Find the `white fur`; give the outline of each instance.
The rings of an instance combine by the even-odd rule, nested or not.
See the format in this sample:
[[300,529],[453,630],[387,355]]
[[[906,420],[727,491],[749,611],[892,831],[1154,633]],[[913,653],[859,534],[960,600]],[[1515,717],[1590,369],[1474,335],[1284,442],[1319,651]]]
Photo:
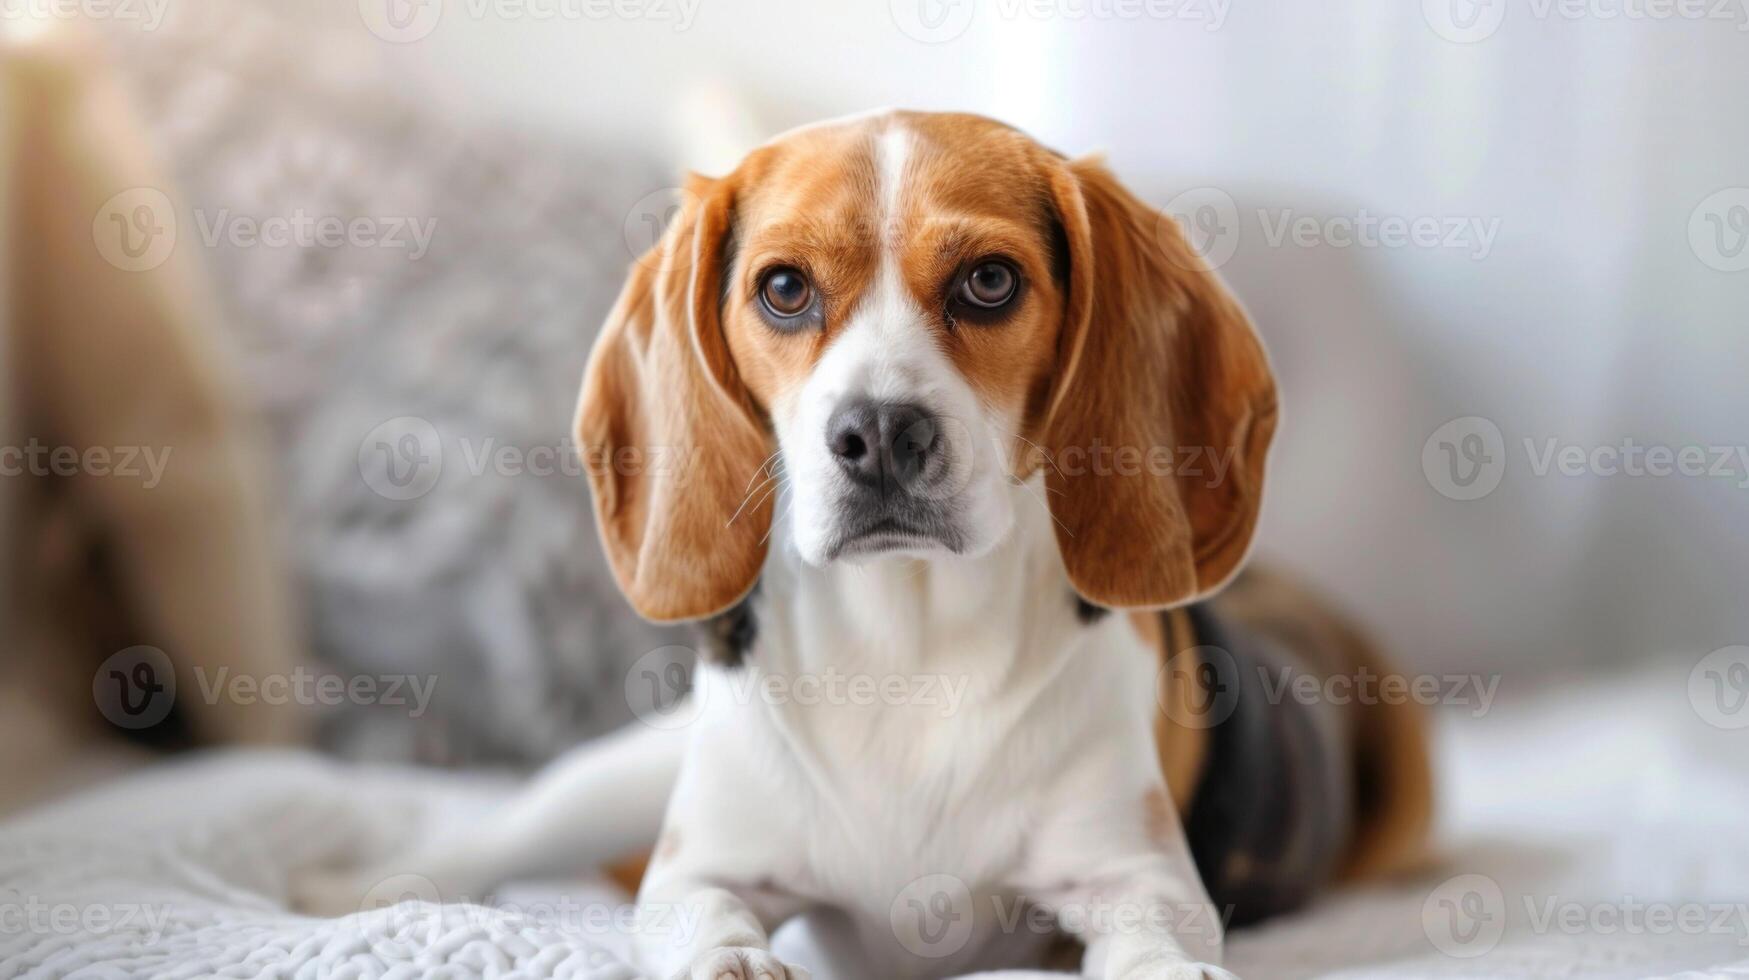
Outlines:
[[[949,476],[935,492],[944,506],[951,506],[964,543],[962,554],[975,557],[988,551],[1009,530],[1014,514],[1005,485],[1010,468],[1005,446],[1018,423],[981,402],[938,343],[928,319],[902,283],[898,258],[884,249],[877,279],[802,385],[775,398],[773,416],[785,473],[789,480],[795,548],[806,562],[823,565],[838,529],[841,498],[853,490],[830,453],[826,426],[834,411],[851,397],[919,404],[936,416],[942,448],[952,462]],[[886,230],[901,210],[912,137],[896,125],[881,134],[877,152],[882,213],[877,226]],[[913,553],[922,557],[941,554],[943,549],[927,548]]]
[[[831,907],[847,914],[876,977],[939,977],[971,968],[1013,965],[1044,942],[1029,919],[1012,920],[1018,896],[1038,904],[1089,945],[1086,974],[1130,980],[1217,975],[1222,933],[1170,807],[1157,807],[1152,828],[1144,800],[1165,790],[1153,738],[1159,657],[1121,614],[1081,623],[1038,482],[1013,485],[1004,449],[1015,422],[982,404],[936,342],[887,254],[878,281],[803,385],[777,400],[774,417],[788,483],[753,611],[758,637],[743,668],[699,667],[695,695],[697,715],[681,739],[667,732],[631,737],[625,750],[586,749],[556,765],[532,794],[486,834],[429,848],[418,866],[450,895],[468,894],[531,863],[602,861],[612,856],[604,844],[577,840],[613,812],[617,828],[640,819],[655,827],[652,786],[672,785],[660,848],[641,889],[638,946],[653,975],[716,978],[727,963],[751,980],[779,968],[766,952],[768,932],[799,911]],[[827,448],[825,422],[847,396],[914,402],[948,420],[942,435],[956,467],[951,486],[967,548],[879,556],[860,564],[824,561],[846,484]],[[912,901],[931,899],[944,882],[971,930],[956,948],[919,943],[904,928]],[[909,137],[891,128],[879,143],[883,206],[889,218],[902,206]],[[608,777],[642,763],[629,797],[611,791]]]
[[[1036,482],[1004,490],[1019,517],[1010,533],[982,558],[886,558],[860,565],[812,566],[795,551],[792,524],[779,524],[754,608],[760,634],[743,668],[699,667],[692,724],[678,732],[637,727],[614,741],[587,745],[553,766],[499,818],[364,876],[414,871],[432,880],[446,899],[476,898],[502,878],[602,863],[654,840],[660,822],[664,841],[642,887],[637,946],[652,977],[707,976],[726,948],[759,951],[782,920],[814,908],[846,912],[873,977],[933,977],[1016,964],[1042,945],[1030,919],[1004,926],[1018,896],[1045,906],[1090,946],[1085,975],[1129,979],[1220,975],[1221,929],[1173,817],[1166,842],[1150,835],[1143,798],[1165,787],[1152,737],[1159,657],[1120,614],[1081,624]],[[902,941],[893,914],[943,880],[963,884],[973,932],[948,956],[921,955]],[[863,677],[898,697],[803,697],[807,681]],[[1085,921],[1103,910],[1141,920],[1114,928]],[[673,789],[662,818],[658,800],[667,786]]]
[[[1039,945],[1031,929],[1003,932],[1000,912],[1016,896],[1087,912],[1117,906],[1137,913],[1156,902],[1185,927],[1176,934],[1121,930],[1105,939],[1090,929],[1092,976],[1156,977],[1191,960],[1219,962],[1220,930],[1184,844],[1164,850],[1148,837],[1143,798],[1163,783],[1151,735],[1159,659],[1121,615],[1085,627],[1077,618],[1048,515],[1024,486],[1008,492],[1022,516],[1012,533],[982,559],[891,560],[814,568],[779,541],[767,564],[756,612],[761,633],[754,654],[740,671],[700,669],[702,707],[666,822],[679,841],[674,855],[651,869],[639,901],[661,908],[712,882],[738,881],[763,884],[748,906],[768,929],[805,906],[824,905],[846,911],[859,926],[874,977],[938,976],[996,964]],[[919,956],[894,934],[892,910],[939,874],[964,883],[976,932],[950,957]],[[794,690],[790,682],[767,688],[762,678],[821,677],[829,672],[890,684],[906,697],[873,703],[805,703],[766,692]],[[644,936],[651,966],[663,977],[701,951],[691,937]],[[929,679],[966,685],[957,711],[928,692]]]
[[891,107],[877,107],[796,126],[777,134],[763,144],[767,146],[783,142],[795,136],[808,132],[850,125],[889,115],[895,110]]

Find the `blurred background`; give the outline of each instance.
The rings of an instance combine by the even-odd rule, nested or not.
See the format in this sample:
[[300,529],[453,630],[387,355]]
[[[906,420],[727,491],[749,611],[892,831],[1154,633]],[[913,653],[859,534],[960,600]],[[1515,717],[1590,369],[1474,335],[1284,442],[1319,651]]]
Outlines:
[[1138,193],[1178,219],[1247,304],[1273,352],[1286,403],[1258,555],[1303,570],[1356,611],[1412,670],[1500,675],[1502,696],[1651,661],[1680,662],[1678,681],[1707,652],[1748,642],[1749,518],[1749,343],[1749,11],[1739,4],[1584,1],[895,0],[852,5],[776,0],[7,0],[6,221],[8,444],[6,502],[10,652],[0,677],[32,735],[14,750],[38,771],[60,775],[52,747],[121,725],[162,744],[294,736],[299,722],[183,696],[170,719],[132,726],[154,664],[166,661],[185,690],[212,690],[217,667],[271,676],[308,662],[322,677],[439,680],[424,703],[344,695],[322,705],[317,737],[345,755],[447,764],[530,765],[633,716],[632,663],[691,641],[629,615],[603,566],[568,429],[582,363],[629,262],[655,240],[684,171],[725,172],[745,150],[796,124],[884,105],[996,115],[1070,155],[1100,151]]

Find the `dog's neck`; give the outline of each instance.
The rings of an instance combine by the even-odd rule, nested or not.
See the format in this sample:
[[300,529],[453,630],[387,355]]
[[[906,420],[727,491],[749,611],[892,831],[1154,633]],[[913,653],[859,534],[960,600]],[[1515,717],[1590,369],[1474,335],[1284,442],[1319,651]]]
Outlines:
[[[914,792],[949,802],[992,779],[1019,778],[1040,762],[1015,758],[1027,720],[1050,716],[1049,730],[1071,743],[1079,727],[1099,722],[1084,706],[1113,700],[1111,691],[1133,691],[1148,701],[1148,658],[1094,656],[1137,646],[1137,636],[1118,615],[1091,622],[1077,608],[1039,487],[1013,486],[1015,524],[995,549],[977,558],[888,559],[859,564],[807,565],[784,540],[775,540],[761,583],[747,610],[756,631],[740,676],[717,674],[726,700],[734,684],[770,680],[785,697],[758,700],[759,710],[847,821],[858,813],[880,813],[902,825],[907,818],[883,802]],[[1133,678],[1116,669],[1121,663],[1142,672]]]
[[1063,647],[1085,622],[1087,611],[1069,587],[1040,485],[1013,485],[1014,528],[991,552],[976,558],[885,558],[859,564],[807,565],[780,535],[774,541],[755,604],[760,654],[769,658],[768,669],[816,672],[829,668],[886,673],[901,671],[949,671],[975,662],[981,671],[993,663],[1010,663],[1026,649]]

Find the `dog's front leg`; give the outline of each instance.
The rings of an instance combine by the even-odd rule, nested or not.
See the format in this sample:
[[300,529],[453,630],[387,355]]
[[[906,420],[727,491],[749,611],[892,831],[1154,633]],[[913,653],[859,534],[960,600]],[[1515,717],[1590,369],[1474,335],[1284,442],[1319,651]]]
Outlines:
[[1222,927],[1220,916],[1194,880],[1188,884],[1169,859],[1158,856],[1139,855],[1105,866],[1088,882],[1042,898],[1056,913],[1059,927],[1083,941],[1087,948],[1082,975],[1107,980],[1235,980],[1221,965]]
[[1076,931],[1087,947],[1083,975],[1111,980],[1237,980],[1221,966],[1223,922],[1199,884],[1186,893],[1181,878],[1164,859],[1144,860],[1085,891],[1086,913],[1074,907],[1074,903],[1059,909],[1059,921],[1065,929]]
[[638,962],[655,980],[802,980],[806,973],[782,963],[769,952],[769,932],[807,907],[797,883],[806,881],[805,864],[796,842],[805,840],[805,804],[784,779],[772,776],[785,756],[772,754],[763,729],[743,719],[737,721],[731,699],[719,691],[712,695],[720,713],[700,719],[676,785],[655,851],[638,893]]
[[1094,792],[1083,798],[1102,802],[1071,806],[1043,826],[1033,852],[1038,855],[1022,887],[1029,897],[1054,911],[1059,927],[1087,945],[1083,975],[1113,980],[1233,980],[1232,974],[1221,968],[1224,918],[1207,897],[1177,818],[1162,786],[1122,796],[1136,800],[1135,806],[1109,805],[1109,798]]
[[782,963],[769,949],[769,931],[800,910],[800,902],[762,890],[714,885],[691,877],[670,877],[640,892],[637,938],[641,963],[659,980],[807,980],[807,971]]

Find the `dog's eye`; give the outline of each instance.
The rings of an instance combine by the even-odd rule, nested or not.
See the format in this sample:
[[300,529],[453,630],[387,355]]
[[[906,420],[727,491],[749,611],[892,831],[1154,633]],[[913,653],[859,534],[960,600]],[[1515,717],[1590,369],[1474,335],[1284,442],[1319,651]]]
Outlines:
[[805,312],[813,303],[813,289],[804,275],[796,269],[784,267],[773,270],[764,277],[759,294],[762,302],[772,315],[781,319],[794,318]]
[[963,303],[980,309],[993,310],[1006,305],[1014,296],[1018,288],[1019,276],[1012,266],[1002,261],[985,261],[973,267],[958,289],[957,298]]

